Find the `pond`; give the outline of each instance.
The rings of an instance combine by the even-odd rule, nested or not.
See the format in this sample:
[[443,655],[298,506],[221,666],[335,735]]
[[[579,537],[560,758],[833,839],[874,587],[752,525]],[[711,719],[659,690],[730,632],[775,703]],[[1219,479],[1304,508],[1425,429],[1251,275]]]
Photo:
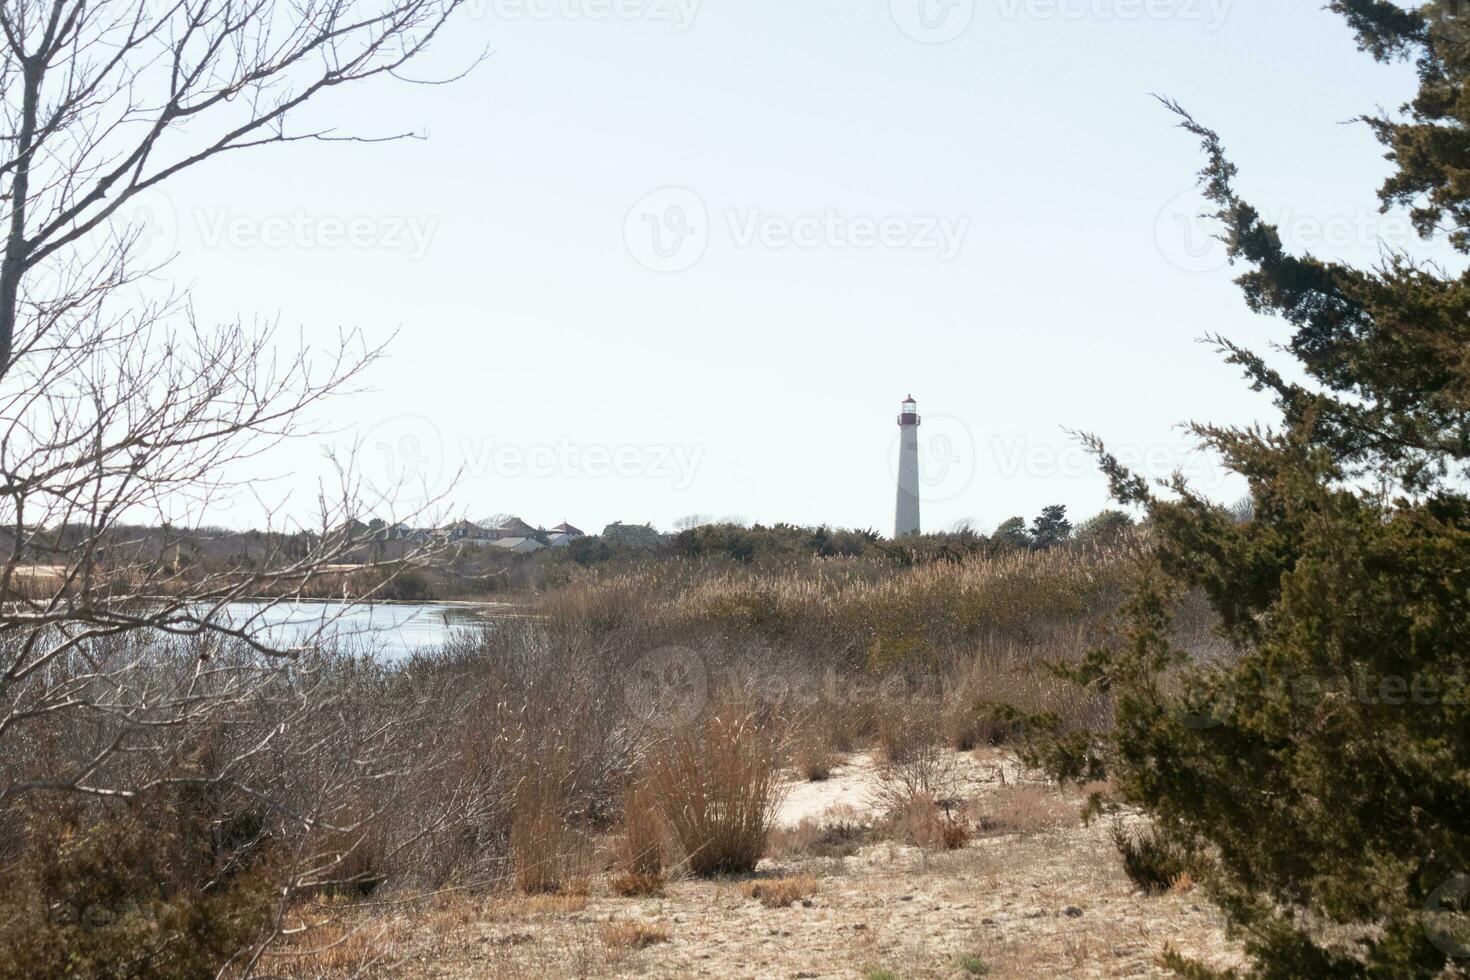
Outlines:
[[262,641],[277,646],[294,646],[317,638],[340,643],[344,649],[359,653],[371,652],[389,660],[403,659],[416,652],[430,652],[448,640],[456,630],[482,626],[496,618],[514,614],[516,608],[505,604],[381,603],[351,605],[338,602],[306,601],[284,601],[276,603],[239,602],[226,605],[224,620],[237,627],[249,626]]

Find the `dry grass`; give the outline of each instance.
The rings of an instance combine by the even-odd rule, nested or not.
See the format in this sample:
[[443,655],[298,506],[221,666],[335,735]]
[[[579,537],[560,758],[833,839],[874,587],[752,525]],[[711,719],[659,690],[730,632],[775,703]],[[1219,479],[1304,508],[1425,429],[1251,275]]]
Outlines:
[[1025,784],[1004,787],[980,801],[972,802],[971,807],[973,823],[979,831],[989,834],[1009,834],[1030,835],[1059,829],[1074,825],[1079,821],[1080,803],[1051,788]]
[[816,894],[819,889],[817,879],[812,875],[802,876],[752,880],[743,884],[740,890],[746,897],[758,900],[763,905],[769,908],[786,908],[798,901]]
[[663,815],[683,849],[691,872],[701,876],[750,873],[760,859],[784,791],[780,777],[782,758],[781,747],[771,725],[748,703],[730,694],[710,706],[703,717],[690,725],[670,733],[651,753],[649,785]]
[[307,980],[311,978],[364,975],[392,964],[394,956],[387,952],[403,941],[408,931],[407,924],[400,920],[393,922],[351,922],[335,917],[314,924],[295,937],[290,945],[269,953],[266,960],[272,973],[293,980]]
[[663,853],[667,827],[658,809],[658,800],[652,788],[644,779],[634,781],[625,791],[623,799],[623,831],[620,841],[618,858],[620,865],[629,876],[661,879],[664,868]]
[[511,904],[510,908],[524,915],[564,915],[584,911],[588,907],[589,897],[585,894],[539,894],[524,896]]
[[599,932],[603,943],[609,947],[619,949],[642,949],[657,944],[669,942],[671,938],[671,930],[665,925],[638,920],[615,920],[604,924]]
[[893,734],[875,773],[877,782],[872,794],[872,804],[881,811],[901,813],[909,809],[916,801],[925,800],[948,808],[953,805],[958,793],[960,782],[959,762],[955,754],[940,741],[936,728],[920,714],[903,715],[901,721],[911,726],[900,731],[898,722],[892,723]]
[[566,747],[559,746],[527,758],[514,797],[510,838],[517,887],[529,894],[551,893],[563,890],[568,880],[586,864],[584,842],[565,818],[570,770]]
[[827,780],[841,761],[841,756],[831,745],[832,732],[820,724],[818,718],[808,717],[802,719],[793,725],[789,741],[792,766],[800,777],[808,781],[818,782]]
[[1020,734],[1020,717],[1049,713],[1059,718],[1065,731],[1098,731],[1110,725],[1110,708],[1106,698],[1083,691],[1047,670],[1042,661],[1065,662],[1079,660],[1092,646],[1082,628],[1055,632],[1042,649],[992,641],[982,642],[973,654],[960,660],[953,670],[939,713],[945,739],[958,751],[1013,742]]
[[928,796],[919,796],[912,799],[899,811],[893,814],[895,821],[895,836],[926,851],[946,850],[951,851],[964,848],[971,838],[971,831],[968,821],[962,816],[942,807]]
[[767,854],[772,857],[781,858],[795,857],[840,858],[856,854],[863,845],[874,842],[877,836],[873,827],[850,806],[836,806],[828,809],[820,818],[806,817],[793,826],[777,826],[768,837]]
[[626,898],[663,896],[665,881],[661,875],[628,872],[612,877],[609,883],[611,891],[617,896]]

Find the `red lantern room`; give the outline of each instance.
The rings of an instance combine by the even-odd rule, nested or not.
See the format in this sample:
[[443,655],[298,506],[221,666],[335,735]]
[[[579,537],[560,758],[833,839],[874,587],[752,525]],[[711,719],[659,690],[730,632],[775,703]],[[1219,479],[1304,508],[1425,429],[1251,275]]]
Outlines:
[[917,404],[911,395],[903,401],[898,422],[899,426],[917,426],[921,424],[921,420],[917,412]]

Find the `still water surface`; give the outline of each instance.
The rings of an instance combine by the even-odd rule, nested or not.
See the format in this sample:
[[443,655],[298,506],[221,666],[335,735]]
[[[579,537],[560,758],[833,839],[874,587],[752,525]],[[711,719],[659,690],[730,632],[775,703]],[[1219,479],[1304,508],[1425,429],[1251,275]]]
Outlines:
[[513,612],[513,607],[497,605],[451,605],[435,603],[410,603],[347,605],[339,602],[241,602],[229,604],[225,611],[229,622],[238,627],[249,626],[268,644],[290,646],[311,642],[336,642],[345,650],[360,653],[371,652],[390,660],[402,659],[415,652],[431,652],[451,637],[456,630],[478,627]]

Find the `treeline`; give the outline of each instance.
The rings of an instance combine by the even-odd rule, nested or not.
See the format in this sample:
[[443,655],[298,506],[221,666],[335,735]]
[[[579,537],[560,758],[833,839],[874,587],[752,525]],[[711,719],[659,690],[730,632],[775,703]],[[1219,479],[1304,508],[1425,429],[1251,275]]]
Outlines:
[[576,540],[565,551],[550,556],[551,561],[569,561],[582,566],[613,562],[634,564],[654,558],[725,560],[741,564],[767,565],[812,558],[840,558],[868,560],[885,565],[901,567],[980,556],[987,557],[1066,546],[1112,544],[1136,525],[1124,511],[1107,510],[1075,526],[1069,521],[1063,504],[1045,507],[1031,522],[1020,516],[1005,520],[988,536],[965,523],[950,531],[892,540],[883,538],[877,531],[795,526],[784,523],[748,526],[732,523],[706,524],[663,537],[656,548],[639,548],[610,543],[596,536]]

